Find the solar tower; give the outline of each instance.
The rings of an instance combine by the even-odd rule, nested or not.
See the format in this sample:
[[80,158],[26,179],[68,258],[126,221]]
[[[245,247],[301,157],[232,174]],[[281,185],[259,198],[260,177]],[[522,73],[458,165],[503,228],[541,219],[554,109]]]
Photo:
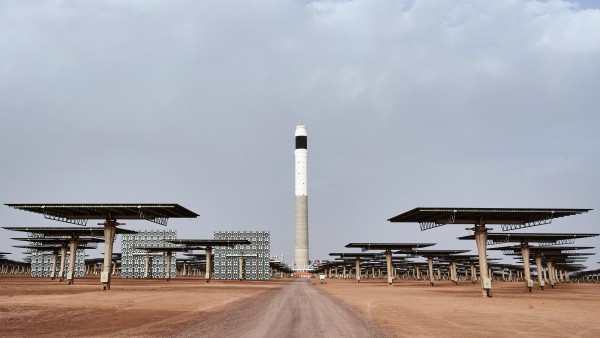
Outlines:
[[295,135],[295,149],[294,153],[295,157],[295,262],[295,270],[307,270],[309,266],[308,231],[308,205],[307,182],[307,159],[308,155],[307,146],[307,132],[305,126],[301,124],[296,126]]

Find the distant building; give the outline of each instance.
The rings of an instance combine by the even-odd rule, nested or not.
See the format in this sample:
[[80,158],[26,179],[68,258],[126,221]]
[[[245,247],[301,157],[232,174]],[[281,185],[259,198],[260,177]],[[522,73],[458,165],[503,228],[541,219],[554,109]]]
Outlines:
[[[177,245],[165,241],[177,239],[176,230],[142,230],[135,234],[122,234],[121,278],[144,278],[146,262],[144,253],[147,253],[142,249],[136,249],[136,247],[166,247],[170,246],[174,247]],[[149,274],[148,278],[165,278],[167,265],[166,255],[160,255],[158,256],[150,256]],[[176,277],[176,254],[171,257],[171,269],[170,278]]]
[[252,243],[248,245],[237,245],[233,247],[214,247],[214,279],[230,280],[239,278],[239,267],[240,257],[243,257],[243,279],[256,280],[264,280],[270,278],[270,231],[215,231],[214,235],[214,239],[219,240],[241,240],[245,239]]

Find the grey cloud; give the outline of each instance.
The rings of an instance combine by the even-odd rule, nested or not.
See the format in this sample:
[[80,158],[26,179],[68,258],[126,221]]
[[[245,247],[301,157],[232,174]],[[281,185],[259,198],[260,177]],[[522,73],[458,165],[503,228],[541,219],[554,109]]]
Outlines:
[[[600,62],[599,24],[600,10],[563,1],[334,1],[104,2],[38,2],[4,1],[0,9],[0,137],[3,157],[1,202],[178,202],[203,215],[196,221],[171,221],[181,237],[211,237],[214,230],[239,229],[271,230],[274,254],[283,253],[291,259],[293,240],[293,131],[296,123],[306,123],[309,135],[309,211],[311,257],[318,260],[352,240],[436,241],[446,248],[475,246],[453,240],[465,232],[461,227],[420,232],[417,225],[391,225],[385,219],[417,206],[597,207],[600,138],[596,132]],[[597,210],[589,214],[559,221],[534,231],[596,231]],[[5,225],[35,225],[49,222],[5,208],[0,209],[0,218]],[[12,245],[4,231],[3,252]],[[131,222],[131,227],[151,227],[155,225]]]

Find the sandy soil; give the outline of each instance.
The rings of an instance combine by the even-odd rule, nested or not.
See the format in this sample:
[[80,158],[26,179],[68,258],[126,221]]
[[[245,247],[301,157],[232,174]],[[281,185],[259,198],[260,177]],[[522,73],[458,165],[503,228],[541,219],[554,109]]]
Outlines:
[[[273,332],[280,323],[286,322],[282,329],[286,336],[302,336],[292,332],[307,332],[301,326],[320,328],[320,319],[339,326],[332,331],[322,333],[328,336],[360,336],[342,330],[352,322],[367,327],[374,337],[390,331],[396,336],[459,336],[466,337],[539,336],[556,337],[569,336],[600,337],[600,284],[559,284],[557,288],[527,293],[521,284],[507,283],[493,283],[494,299],[480,298],[479,286],[468,283],[452,284],[444,281],[431,288],[427,282],[397,281],[393,287],[388,287],[383,280],[364,280],[357,284],[351,280],[328,280],[326,284],[319,284],[315,279],[299,284],[283,280],[230,282],[214,281],[209,284],[198,278],[178,278],[169,282],[158,280],[113,279],[112,290],[101,292],[98,277],[79,278],[73,286],[46,279],[17,276],[0,276],[0,337],[42,336],[139,336],[150,337],[203,335],[202,327],[213,327],[212,336],[264,336],[264,331]],[[315,303],[314,298],[325,299],[323,303]],[[381,330],[371,326],[371,321],[380,326]],[[309,301],[298,302],[296,296]],[[356,318],[357,314],[363,317],[362,323]],[[283,308],[290,310],[292,314],[285,314]],[[297,325],[292,330],[287,325]]]
[[459,337],[512,337],[517,336],[542,337],[600,337],[600,284],[559,284],[555,289],[535,290],[531,293],[526,291],[523,283],[494,282],[493,287],[493,298],[481,298],[480,285],[463,282],[456,285],[448,281],[437,282],[435,287],[431,287],[427,281],[418,281],[396,280],[394,286],[390,287],[380,280],[362,280],[360,284],[350,280],[329,280],[327,284],[318,286],[331,295],[354,307],[383,326],[391,330],[395,336],[402,337],[412,336]]
[[99,277],[88,277],[76,279],[74,286],[47,279],[17,276],[0,276],[0,337],[65,336],[150,336],[159,337],[171,335],[183,328],[196,323],[205,317],[223,310],[232,303],[274,288],[281,288],[286,282],[274,280],[267,283],[251,281],[237,282],[220,282],[213,281],[209,284],[198,278],[178,278],[169,282],[162,280],[149,280],[113,278],[110,291],[100,291]]
[[253,297],[229,307],[224,311],[181,332],[177,337],[329,337],[386,337],[392,336],[376,325],[367,317],[360,314],[352,308],[344,305],[340,301],[330,297],[321,290],[310,284],[305,280],[295,280],[278,290],[264,293],[257,297]]

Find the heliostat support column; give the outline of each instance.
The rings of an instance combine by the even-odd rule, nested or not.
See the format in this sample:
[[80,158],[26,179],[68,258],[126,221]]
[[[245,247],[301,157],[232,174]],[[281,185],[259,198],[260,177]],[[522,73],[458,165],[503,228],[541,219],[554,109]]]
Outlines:
[[491,297],[491,280],[488,276],[487,265],[487,232],[489,229],[485,227],[485,224],[481,221],[479,225],[476,225],[473,229],[475,233],[475,238],[478,251],[478,255],[480,271],[479,270],[482,286],[482,297]]
[[307,158],[308,154],[307,147],[307,132],[304,125],[297,125],[295,132],[295,203],[296,208],[295,213],[295,259],[296,269],[301,270],[307,269],[309,264],[308,241],[308,206],[307,183]]
[[76,259],[76,255],[78,244],[78,239],[76,238],[72,238],[70,242],[70,252],[69,267],[69,271],[67,274],[67,281],[69,285],[73,284],[74,282],[75,270]]
[[212,267],[211,269],[212,261],[212,247],[207,246],[205,250],[206,258],[206,264],[205,275],[206,283],[210,283],[210,282],[212,275]]
[[530,263],[529,261],[530,257],[530,248],[528,244],[524,242],[521,246],[521,252],[523,259],[523,264],[526,283],[526,288],[530,293],[532,290],[533,286],[533,282],[531,278]]
[[52,268],[50,276],[52,280],[54,280],[56,275],[56,271],[58,256],[58,250],[54,250],[53,253],[52,264]]
[[355,276],[357,283],[360,283],[361,277],[360,259],[359,257],[356,257],[355,262]]
[[67,247],[65,243],[61,244],[60,252],[61,256],[60,268],[59,275],[59,281],[62,282],[64,278],[65,270],[65,263],[66,261]]
[[167,267],[165,275],[167,282],[170,281],[171,275],[171,267],[172,253],[171,251],[167,251],[166,254],[166,259]]
[[104,225],[104,240],[105,244],[104,257],[103,265],[101,275],[102,290],[110,290],[111,275],[112,265],[112,260],[113,246],[116,233],[117,226],[122,224],[112,220],[107,219],[105,223],[101,223]]
[[545,284],[542,271],[543,270],[542,263],[542,258],[540,253],[536,253],[535,256],[536,266],[537,274],[539,285],[541,290],[545,290],[544,289]]
[[434,282],[433,267],[433,258],[434,257],[430,256],[428,258],[428,276],[430,281],[430,285],[433,286],[434,286]]
[[392,272],[392,254],[391,249],[387,249],[385,253],[386,258],[387,274],[387,278],[388,286],[392,286],[393,281]]

